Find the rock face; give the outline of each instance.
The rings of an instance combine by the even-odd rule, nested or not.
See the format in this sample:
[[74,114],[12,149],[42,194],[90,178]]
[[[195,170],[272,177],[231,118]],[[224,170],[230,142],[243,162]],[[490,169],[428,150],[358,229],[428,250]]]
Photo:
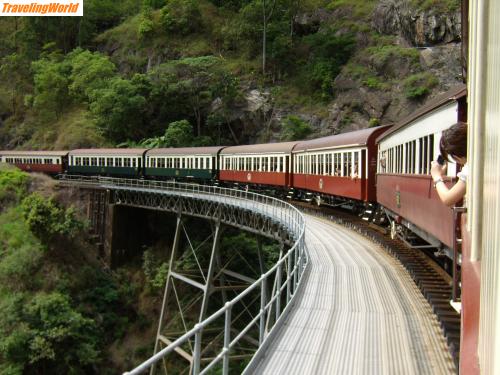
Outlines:
[[383,34],[396,34],[402,36],[410,45],[417,46],[430,46],[438,44],[454,42],[460,41],[461,29],[461,17],[459,9],[450,13],[438,13],[433,10],[420,10],[412,8],[408,0],[382,0],[377,6],[374,11],[372,25],[374,29]]
[[[370,31],[361,31],[356,33],[357,50],[351,60],[357,66],[364,67],[374,75],[375,84],[370,85],[365,76],[355,77],[350,69],[343,69],[332,84],[336,95],[330,103],[325,103],[324,110],[318,111],[292,106],[279,107],[273,104],[273,99],[268,92],[247,91],[246,102],[234,115],[242,125],[242,138],[251,141],[279,140],[282,119],[291,114],[299,117],[310,124],[314,130],[311,138],[366,128],[372,126],[397,122],[419,108],[430,98],[462,82],[460,57],[461,45],[461,10],[443,11],[445,0],[437,1],[433,9],[417,9],[414,5],[416,0],[379,0],[370,16],[362,21],[371,26]],[[353,7],[347,5],[342,7],[324,9],[320,8],[298,15],[295,19],[296,32],[308,34],[336,24],[336,20],[355,19]],[[371,31],[392,36],[395,46],[401,47],[398,51],[407,50],[418,52],[408,54],[395,52],[388,58],[382,58],[376,54],[384,49],[373,52],[363,52],[367,47],[372,47]],[[438,83],[428,86],[429,93],[420,98],[412,98],[406,94],[406,78],[420,75],[432,76]],[[338,32],[347,32],[350,30],[343,30],[342,25]]]

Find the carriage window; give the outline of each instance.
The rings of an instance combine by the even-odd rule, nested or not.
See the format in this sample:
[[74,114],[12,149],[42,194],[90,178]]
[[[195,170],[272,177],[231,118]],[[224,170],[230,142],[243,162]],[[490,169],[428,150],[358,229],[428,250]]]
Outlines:
[[353,170],[353,176],[356,177],[360,178],[361,176],[360,169],[359,152],[354,152],[353,155],[354,155]]
[[430,163],[433,159],[433,158],[434,135],[423,137],[419,139],[419,147],[420,155],[419,162],[420,160],[419,173],[422,174],[428,174],[430,171]]
[[262,165],[262,169],[261,167],[262,172],[267,172],[268,164],[268,157],[263,157],[261,161]]
[[389,171],[390,173],[394,173],[394,163],[393,165],[394,159],[394,148],[391,148],[389,151]]
[[132,158],[132,166],[134,169],[137,165],[136,164],[137,159],[136,158]]
[[105,159],[104,157],[100,157],[99,160],[99,166],[104,166],[105,164]]
[[115,166],[117,167],[121,167],[122,165],[122,159],[120,158],[115,158]]
[[165,168],[165,158],[159,158],[158,161],[158,168]]
[[345,161],[345,176],[347,176],[351,177],[353,172],[352,171],[352,153],[350,152],[346,152],[348,153],[345,153],[346,158]]
[[92,157],[90,160],[91,164],[91,166],[97,166],[97,159],[96,157]]
[[109,167],[113,167],[114,162],[113,164],[114,159],[112,158],[107,158],[106,163],[107,161],[107,166]]
[[411,167],[411,173],[416,173],[416,142],[415,140],[411,142],[411,164],[410,169]]
[[430,134],[432,135],[429,135],[429,159],[428,163],[429,167],[429,174],[430,172],[430,164],[434,159],[434,134]]
[[130,167],[131,165],[131,159],[129,158],[124,158],[124,167]]
[[81,157],[76,157],[75,160],[75,165],[77,166],[81,166],[82,164],[82,162]]
[[279,167],[278,172],[285,172],[284,163],[284,157],[279,157]]

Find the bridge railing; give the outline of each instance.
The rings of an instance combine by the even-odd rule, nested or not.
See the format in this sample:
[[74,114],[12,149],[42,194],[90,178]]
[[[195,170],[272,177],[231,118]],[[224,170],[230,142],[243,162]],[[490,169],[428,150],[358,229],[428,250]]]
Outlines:
[[[278,221],[288,229],[295,240],[294,245],[266,272],[258,279],[217,311],[137,367],[124,374],[133,375],[142,373],[190,340],[195,340],[191,366],[193,375],[206,374],[222,362],[222,374],[227,375],[229,371],[230,352],[253,327],[259,327],[259,347],[254,358],[255,361],[272,335],[276,332],[290,308],[299,288],[308,264],[308,258],[305,245],[305,220],[301,212],[288,203],[275,198],[251,192],[209,185],[182,183],[171,181],[150,181],[152,180],[61,175],[59,180],[80,185],[99,186],[105,188],[116,188],[170,192],[199,199],[202,195],[217,196],[217,202],[260,211],[262,215],[267,215]],[[201,353],[202,337],[204,329],[224,316],[224,336],[222,348],[209,363],[202,368]],[[244,303],[243,299],[256,291],[260,292],[260,310],[236,336],[232,337],[234,331],[232,313],[234,307],[240,303]],[[267,296],[269,289],[272,295]]]

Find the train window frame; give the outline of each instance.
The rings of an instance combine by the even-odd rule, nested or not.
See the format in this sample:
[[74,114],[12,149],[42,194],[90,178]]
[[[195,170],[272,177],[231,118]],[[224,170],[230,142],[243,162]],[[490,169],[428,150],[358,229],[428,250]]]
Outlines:
[[261,169],[262,169],[261,171],[263,172],[267,172],[268,164],[269,162],[268,157],[262,157],[262,164]]
[[352,169],[352,177],[356,178],[360,178],[361,175],[360,170],[360,164],[361,160],[360,155],[360,151],[354,151],[352,155],[353,156]]

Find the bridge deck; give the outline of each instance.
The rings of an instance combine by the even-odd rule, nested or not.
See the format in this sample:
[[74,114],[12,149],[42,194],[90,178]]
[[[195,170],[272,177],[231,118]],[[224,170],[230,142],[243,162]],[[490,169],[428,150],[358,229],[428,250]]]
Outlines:
[[306,216],[306,242],[310,256],[311,268],[305,280],[299,297],[279,332],[267,350],[267,354],[257,366],[255,374],[413,374],[454,374],[455,369],[436,319],[429,305],[402,266],[382,249],[352,231],[322,219]]

